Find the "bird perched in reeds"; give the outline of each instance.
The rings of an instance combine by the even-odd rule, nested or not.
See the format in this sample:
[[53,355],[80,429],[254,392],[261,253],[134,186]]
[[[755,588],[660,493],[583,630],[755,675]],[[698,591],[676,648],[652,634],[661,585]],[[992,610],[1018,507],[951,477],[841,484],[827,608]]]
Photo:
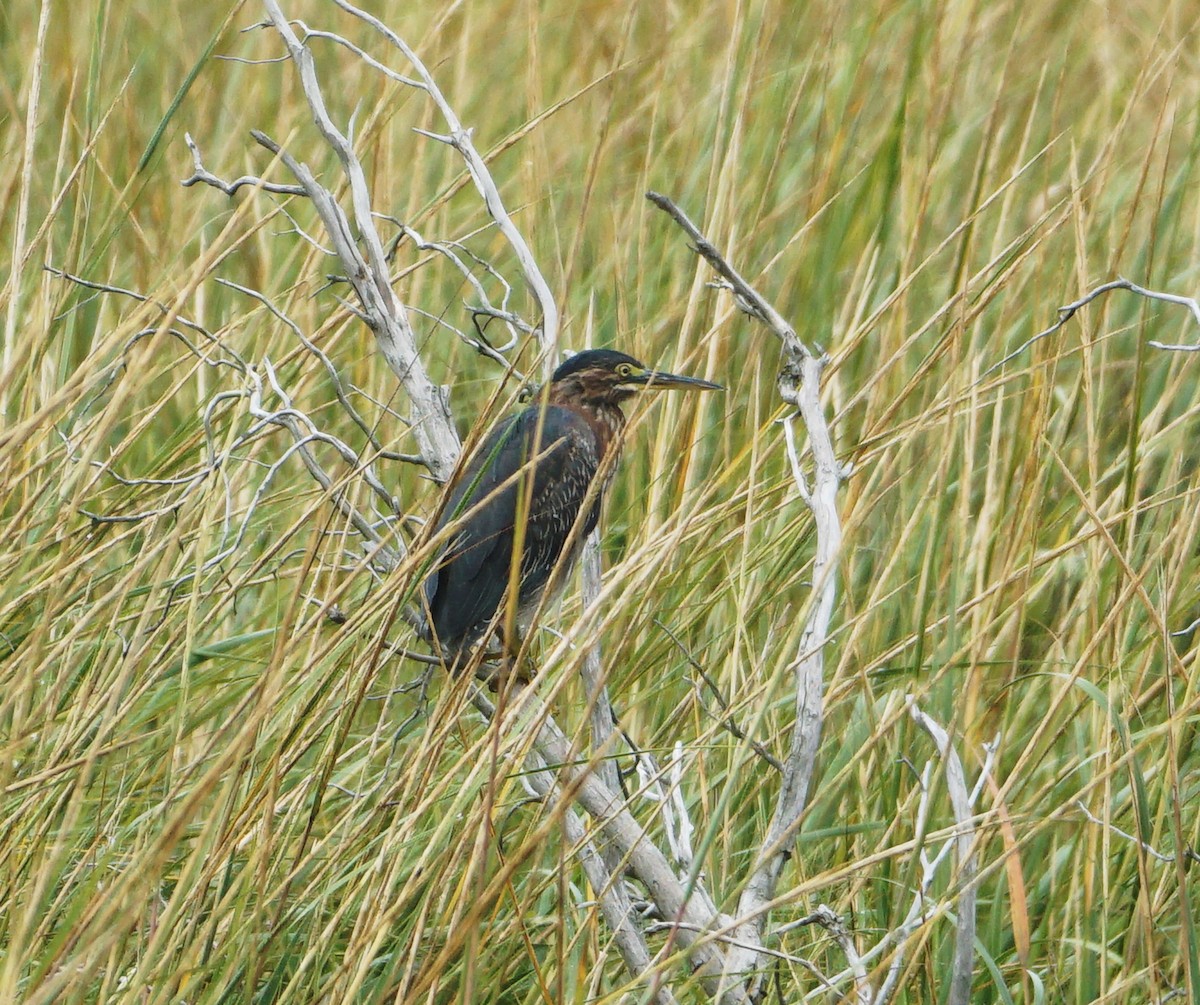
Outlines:
[[[627,354],[609,350],[587,350],[574,355],[556,369],[542,400],[496,425],[459,474],[434,530],[450,529],[447,543],[423,586],[424,634],[450,668],[465,663],[473,647],[499,633],[510,656],[519,648],[519,635],[550,589],[560,588],[599,518],[602,498],[612,479],[626,421],[620,404],[643,392],[674,388],[721,390],[721,386],[701,379],[649,369]],[[515,604],[509,612],[510,584],[516,584]],[[517,628],[516,638],[505,628]]]

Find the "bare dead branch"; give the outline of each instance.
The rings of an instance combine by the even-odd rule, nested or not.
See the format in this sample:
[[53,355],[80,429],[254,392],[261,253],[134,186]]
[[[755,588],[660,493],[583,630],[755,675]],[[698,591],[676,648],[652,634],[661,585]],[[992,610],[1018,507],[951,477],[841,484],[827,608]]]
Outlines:
[[[872,991],[867,974],[864,958],[860,955],[843,918],[828,905],[820,904],[812,913],[776,929],[775,935],[801,927],[816,925],[828,931],[842,950],[848,961],[848,971],[853,977],[855,990],[854,999],[859,1005],[872,1005]],[[825,989],[835,994],[840,994],[836,985],[846,975],[840,974],[833,978],[824,980]],[[809,997],[819,994],[821,989],[817,989]]]
[[[272,389],[285,407],[269,413],[256,406],[254,396],[251,397],[250,413],[268,422],[283,426],[291,432],[295,441],[322,442],[329,444],[362,476],[365,482],[395,515],[402,513],[399,502],[383,485],[371,464],[360,464],[357,454],[345,443],[332,435],[317,430],[309,417],[293,407],[290,397],[280,385],[270,361],[264,357],[262,364]],[[301,456],[310,473],[331,496],[336,506],[367,541],[379,545],[384,543],[373,524],[369,523],[333,484],[333,480],[323,470],[312,455],[311,451],[306,448],[301,450]],[[306,433],[301,425],[309,427]]]
[[[298,324],[289,317],[263,293],[222,278],[217,278],[218,283],[259,301],[274,316],[291,331],[306,349],[320,361],[333,386],[335,394],[347,415],[363,434],[374,450],[376,458],[412,463],[422,463],[420,457],[385,450],[379,441],[374,430],[363,418],[349,400],[339,372],[327,355],[307,337]],[[391,508],[399,513],[399,504],[392,495],[388,494],[383,498]]]
[[564,833],[568,841],[578,849],[578,857],[590,884],[598,897],[605,920],[628,972],[632,975],[645,977],[651,983],[653,999],[659,1005],[674,1005],[677,999],[660,974],[654,971],[651,955],[643,934],[637,923],[637,916],[620,871],[614,871],[604,857],[588,839],[583,823],[573,810],[567,808],[563,815]]
[[[368,518],[357,511],[314,455],[310,445],[321,442],[334,448],[356,476],[360,476],[386,509],[385,522],[401,514],[398,501],[384,486],[369,462],[363,464],[355,451],[338,438],[320,430],[308,416],[294,406],[267,358],[260,363],[270,389],[284,404],[280,410],[263,406],[263,377],[238,354],[200,324],[176,314],[177,321],[199,335],[212,348],[209,353],[175,328],[163,330],[207,367],[227,367],[241,378],[242,388],[219,391],[210,398],[202,412],[206,457],[203,463],[181,475],[168,478],[125,478],[115,469],[113,459],[90,462],[92,467],[122,485],[137,489],[176,489],[169,499],[131,512],[110,514],[83,507],[80,512],[96,523],[137,523],[176,513],[214,476],[226,479],[221,538],[214,553],[199,567],[201,573],[218,566],[236,552],[269,485],[285,460],[295,453],[369,547],[368,566],[379,576],[396,567],[400,563],[399,539],[389,534],[386,538]],[[270,425],[284,429],[292,436],[293,446],[266,469],[233,535],[233,502],[226,471],[235,458]],[[217,409],[240,402],[254,421],[223,449],[218,450],[214,419]],[[145,304],[149,299],[138,292],[83,279],[48,267],[51,272],[80,287],[117,294]],[[138,342],[159,332],[156,327],[139,330],[127,341],[100,394],[110,387],[125,366],[125,357]],[[229,286],[260,301],[295,332],[310,349],[316,349],[263,294],[229,282]],[[70,456],[75,455],[67,432],[58,430]],[[196,575],[190,574],[172,585],[176,588]]]
[[[603,755],[608,752],[617,733],[617,722],[607,688],[605,671],[598,643],[588,647],[581,669],[581,676],[588,704],[592,753],[598,759],[596,769],[602,781],[614,793],[621,791],[619,772],[615,759]],[[594,531],[586,540],[581,558],[581,577],[582,601],[585,610],[598,600],[601,588],[601,561],[598,531]],[[615,896],[622,899],[626,908],[632,910],[631,897],[625,883],[622,858],[601,835],[600,853],[610,874]]]
[[932,739],[944,763],[946,783],[958,831],[955,839],[960,885],[958,900],[956,944],[948,1000],[949,1005],[965,1005],[970,1001],[975,951],[976,894],[975,881],[977,866],[973,845],[975,833],[971,800],[962,763],[945,730],[918,707],[914,698],[910,697],[908,705],[911,717]]
[[667,196],[651,191],[646,194],[646,198],[675,221],[693,242],[692,247],[728,285],[735,296],[741,309],[768,327],[782,342],[785,355],[789,360],[815,357],[798,337],[793,327],[736,270],[681,209]]
[[[920,856],[922,867],[922,876],[907,914],[900,926],[885,935],[876,945],[874,953],[882,954],[894,945],[895,949],[885,977],[875,997],[873,1005],[886,1005],[893,994],[905,961],[907,945],[913,933],[919,926],[926,912],[928,892],[932,884],[937,866],[948,852],[951,844],[948,840],[938,856],[932,863],[922,849]],[[915,831],[920,836],[926,835],[932,794],[931,782],[933,769],[932,763],[928,762],[919,777],[920,790]]]
[[559,339],[559,312],[552,293],[527,243],[507,212],[498,189],[483,159],[473,144],[471,130],[464,128],[456,113],[415,51],[401,38],[379,19],[344,0],[333,0],[338,7],[368,24],[400,51],[416,72],[420,82],[446,122],[449,133],[437,134],[422,130],[416,131],[453,147],[463,159],[471,178],[484,201],[488,212],[516,256],[526,283],[542,314],[542,321],[538,332],[544,377],[548,379],[556,364]]
[[[981,380],[1022,354],[1038,342],[1060,330],[1083,308],[1103,295],[1116,290],[1124,290],[1148,299],[1187,307],[1196,323],[1200,326],[1200,303],[1196,299],[1148,289],[1122,277],[1099,285],[1075,301],[1058,308],[1058,319],[1054,324],[1032,336],[982,373]],[[1172,344],[1150,339],[1148,345],[1161,350],[1180,352],[1200,352],[1200,344]]]
[[[291,22],[303,31],[305,44],[311,38],[318,38],[328,40],[347,49],[372,68],[392,80],[409,87],[424,90],[424,86],[421,82],[394,71],[342,36],[328,31],[312,29],[301,20],[292,18]],[[264,22],[254,27],[270,27],[270,22]]]
[[[838,940],[848,960],[847,968],[829,978],[830,984],[839,988],[846,982],[853,981],[856,999],[868,1001],[873,1005],[887,1005],[895,992],[906,961],[910,944],[921,927],[947,912],[948,903],[932,899],[931,891],[938,872],[964,835],[970,838],[974,832],[974,819],[970,814],[958,821],[939,849],[932,855],[924,848],[933,794],[934,763],[928,760],[920,771],[904,758],[917,775],[919,796],[914,829],[917,836],[920,873],[908,912],[899,925],[887,932],[868,951],[859,953],[854,945]],[[882,982],[872,997],[862,999],[863,991],[870,991],[866,973],[867,964],[890,953],[891,957]],[[985,745],[985,762],[974,790],[968,795],[968,804],[973,806],[991,771],[997,744]],[[776,938],[798,927],[824,922],[822,908],[818,907],[812,914],[778,927],[771,934]],[[805,995],[806,1002],[823,996],[823,989],[817,988]],[[965,792],[965,782],[959,793]]]
[[[837,989],[815,964],[806,958],[797,955],[766,947],[760,947],[759,950],[764,956],[798,965],[809,971],[822,984],[822,990],[837,994]],[[715,937],[724,945],[745,948],[754,948],[741,943],[735,938],[727,935],[719,934]],[[655,932],[668,929],[672,926],[660,922],[647,925],[647,931]]]
[[193,174],[180,183],[185,187],[190,187],[196,184],[206,184],[232,196],[242,187],[250,187],[277,194],[304,196],[306,192],[303,186],[274,183],[257,176],[245,175],[228,182],[219,178],[204,167],[200,150],[190,134],[185,132],[185,142],[193,157]]
[[668,849],[680,878],[685,881],[694,868],[691,838],[694,828],[678,786],[682,780],[682,747],[678,743],[673,752],[669,770],[662,768],[650,752],[643,749],[635,749],[635,763],[642,797],[658,806]]
[[841,548],[841,527],[836,493],[847,472],[837,461],[828,424],[820,398],[820,379],[825,360],[806,346],[783,316],[751,286],[671,199],[651,191],[646,197],[675,221],[689,237],[694,248],[733,293],[741,308],[769,328],[782,343],[783,361],[777,384],[781,398],[798,412],[807,430],[813,464],[812,487],[800,473],[798,460],[793,466],[798,491],[813,515],[816,526],[816,549],[813,572],[814,596],[792,667],[796,685],[795,716],[789,751],[773,816],[737,906],[739,944],[729,949],[725,981],[748,981],[752,998],[763,995],[761,951],[746,947],[761,947],[768,906],[773,897],[806,804],[822,729],[824,653],[837,596],[836,562]]
[[1121,838],[1138,846],[1145,852],[1159,861],[1166,863],[1171,863],[1175,861],[1176,856],[1172,854],[1164,854],[1132,834],[1118,827],[1095,816],[1081,800],[1076,800],[1076,805],[1088,821],[1096,825],[1109,830]]
[[[432,383],[416,350],[416,340],[404,306],[391,288],[386,258],[370,207],[370,195],[365,173],[349,139],[336,127],[327,111],[311,53],[273,0],[263,0],[271,22],[281,36],[300,75],[301,84],[319,132],[339,158],[349,184],[354,226],[330,192],[317,182],[311,171],[259,130],[252,133],[256,141],[277,156],[299,182],[298,190],[310,198],[332,241],[333,248],[359,300],[363,317],[375,336],[382,355],[408,395],[413,407],[412,429],[423,461],[436,481],[443,482],[450,477],[460,449],[445,390]],[[198,152],[193,159],[199,164]]]
[[[720,914],[702,884],[679,881],[665,855],[651,840],[618,793],[608,787],[588,763],[578,764],[572,759],[571,744],[547,713],[536,737],[535,753],[530,756],[530,765],[536,787],[545,797],[574,799],[590,814],[633,875],[645,886],[677,942],[688,949],[693,966],[709,993],[726,1005],[740,1005],[750,1000],[741,984],[727,985],[721,980],[726,957],[709,933],[729,930],[733,920]],[[496,709],[479,693],[474,702],[485,714],[494,715]],[[547,768],[554,765],[559,775],[556,782]]]
[[[509,333],[509,339],[503,346],[495,347],[486,338],[471,338],[460,332],[456,332],[473,350],[492,359],[507,368],[511,365],[504,354],[516,346],[521,334],[536,334],[536,330],[508,308],[511,287],[495,268],[457,241],[440,242],[427,240],[411,227],[400,224],[402,235],[410,236],[418,249],[436,252],[446,258],[462,275],[478,298],[476,304],[467,305],[473,316],[480,315],[500,320]],[[472,267],[465,262],[464,257],[470,259],[501,284],[505,294],[500,307],[493,305],[482,283]]]

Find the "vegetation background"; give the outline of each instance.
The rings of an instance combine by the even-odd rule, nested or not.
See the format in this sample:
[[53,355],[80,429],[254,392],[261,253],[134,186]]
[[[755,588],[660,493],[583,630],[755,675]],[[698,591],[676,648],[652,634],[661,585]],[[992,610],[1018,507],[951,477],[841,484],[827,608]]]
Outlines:
[[[775,923],[830,903],[866,947],[904,918],[919,876],[916,771],[933,749],[904,713],[907,693],[951,729],[973,781],[993,741],[997,760],[981,791],[977,1001],[1198,1002],[1200,677],[1195,658],[1200,508],[1200,358],[1150,348],[1148,339],[1200,343],[1189,311],[1115,292],[999,368],[992,367],[1091,286],[1119,275],[1185,296],[1200,290],[1199,5],[1193,2],[811,2],[379,2],[371,8],[418,49],[469,126],[561,301],[568,345],[604,344],[727,384],[724,396],[663,399],[641,412],[605,520],[605,607],[595,623],[624,725],[643,747],[684,754],[684,787],[709,885],[730,908],[772,804],[774,773],[721,725],[696,663],[721,687],[740,726],[778,754],[789,735],[789,664],[807,599],[812,528],[789,477],[773,386],[777,346],[714,291],[675,228],[643,200],[648,187],[669,193],[808,337],[832,353],[825,385],[839,452],[856,470],[843,495],[846,543],[818,779]],[[182,493],[206,453],[205,405],[238,381],[164,333],[160,306],[198,321],[253,363],[269,357],[297,406],[363,451],[320,363],[258,302],[216,282],[220,277],[267,293],[335,361],[386,447],[411,451],[393,379],[327,279],[330,261],[293,231],[314,221],[301,200],[179,186],[191,170],[186,129],[215,173],[289,179],[247,135],[262,128],[336,185],[336,163],[317,139],[290,64],[264,61],[283,52],[255,4],[43,3],[0,7],[0,244],[12,261],[0,284],[0,1000],[28,1002],[617,1002],[627,981],[568,846],[516,778],[524,736],[497,736],[466,706],[463,686],[434,678],[427,703],[394,691],[420,672],[381,644],[410,641],[395,612],[411,574],[377,587],[344,554],[352,546],[328,499],[273,431],[247,439],[224,469]],[[410,131],[437,125],[426,101],[327,43],[313,42],[335,119],[353,122],[379,210],[440,239],[476,232],[487,221],[454,153]],[[460,276],[403,242],[396,253],[399,295],[420,308],[424,352],[466,430],[503,410],[499,373],[435,320],[467,327]],[[933,889],[952,906],[925,919],[894,1000],[938,1002],[953,945],[954,872],[946,867]],[[429,513],[437,492],[411,465],[381,458],[376,469],[411,513]],[[775,945],[833,975],[845,964],[827,934],[797,927]],[[380,50],[356,22],[317,0],[301,0],[287,13]],[[580,731],[582,695],[568,664],[544,668],[562,722]],[[210,436],[223,448],[252,427],[242,399],[213,409]],[[783,1001],[826,994],[791,958],[778,963]],[[66,283],[43,265],[145,294],[147,303]],[[473,245],[516,279],[500,245],[485,231]],[[952,822],[940,782],[929,828]],[[350,619],[337,627],[314,601],[337,601]],[[346,492],[365,500],[361,481],[343,464]]]

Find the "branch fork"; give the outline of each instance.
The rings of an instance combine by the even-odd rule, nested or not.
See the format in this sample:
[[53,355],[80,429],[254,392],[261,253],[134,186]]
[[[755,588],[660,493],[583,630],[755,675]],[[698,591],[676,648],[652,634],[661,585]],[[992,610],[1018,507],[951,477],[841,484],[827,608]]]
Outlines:
[[[813,776],[823,720],[824,654],[837,599],[837,562],[841,545],[841,526],[836,496],[846,469],[836,460],[829,425],[820,397],[820,381],[828,357],[808,347],[775,307],[751,285],[669,197],[649,191],[647,199],[673,219],[687,235],[694,250],[719,275],[718,283],[731,291],[739,308],[767,327],[782,343],[782,364],[776,381],[781,399],[795,411],[784,423],[787,452],[797,491],[813,515],[818,533],[813,572],[814,594],[796,655],[791,665],[795,687],[795,715],[790,744],[774,812],[751,873],[738,899],[736,940],[728,949],[723,978],[724,986],[744,986],[754,1001],[766,994],[763,980],[770,954],[764,949],[764,929],[782,870],[793,847]],[[791,423],[797,415],[807,430],[813,465],[811,483],[802,471]]]

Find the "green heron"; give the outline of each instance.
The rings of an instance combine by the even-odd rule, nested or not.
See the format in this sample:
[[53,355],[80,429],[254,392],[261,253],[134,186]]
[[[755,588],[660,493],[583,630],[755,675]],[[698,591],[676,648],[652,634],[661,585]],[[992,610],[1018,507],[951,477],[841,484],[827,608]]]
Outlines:
[[[461,664],[474,646],[504,629],[510,580],[516,579],[516,625],[523,630],[549,588],[560,587],[599,518],[601,498],[612,478],[625,424],[621,403],[644,391],[672,388],[721,389],[720,384],[650,369],[628,355],[610,350],[587,350],[573,356],[554,371],[545,400],[505,420],[492,430],[462,471],[437,524],[437,531],[452,525],[450,538],[423,588],[426,613],[423,635],[439,649],[447,665]],[[591,504],[567,556],[562,555],[585,504]],[[589,490],[598,473],[603,480],[589,498]],[[515,653],[515,639],[507,639],[506,649]]]

